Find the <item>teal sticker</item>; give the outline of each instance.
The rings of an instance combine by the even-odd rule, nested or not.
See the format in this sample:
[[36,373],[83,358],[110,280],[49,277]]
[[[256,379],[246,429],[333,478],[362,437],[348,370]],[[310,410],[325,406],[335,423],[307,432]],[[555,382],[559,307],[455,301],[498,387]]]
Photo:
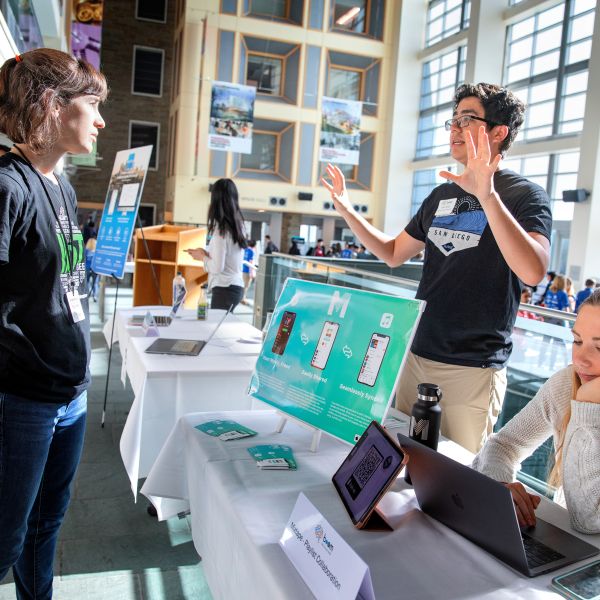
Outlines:
[[236,439],[257,435],[258,433],[234,421],[228,420],[215,420],[197,425],[195,428],[210,436],[217,437],[226,441]]
[[278,445],[259,445],[246,449],[256,462],[269,459],[284,459],[288,464],[290,469],[297,470],[297,464],[293,455],[293,451],[289,446],[276,444]]

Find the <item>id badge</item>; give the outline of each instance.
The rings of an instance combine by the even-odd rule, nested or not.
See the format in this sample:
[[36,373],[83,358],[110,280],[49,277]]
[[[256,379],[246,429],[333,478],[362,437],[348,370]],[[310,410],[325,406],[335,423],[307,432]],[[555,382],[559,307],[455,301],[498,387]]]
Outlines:
[[73,323],[77,323],[85,319],[85,315],[81,301],[81,298],[77,292],[73,291],[73,292],[66,292],[66,298],[69,311]]

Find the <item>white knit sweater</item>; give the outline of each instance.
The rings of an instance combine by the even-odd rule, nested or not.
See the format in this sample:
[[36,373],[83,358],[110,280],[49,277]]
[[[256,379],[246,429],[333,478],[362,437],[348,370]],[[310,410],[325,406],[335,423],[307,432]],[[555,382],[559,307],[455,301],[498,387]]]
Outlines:
[[472,467],[498,481],[507,482],[515,481],[516,472],[520,467],[520,463],[551,435],[557,448],[560,430],[569,402],[571,406],[571,417],[567,428],[563,453],[563,489],[556,493],[558,498],[563,492],[573,528],[583,533],[593,534],[600,533],[600,404],[571,400],[572,367],[568,367],[553,375],[540,389],[534,398],[497,433],[492,436],[475,458]]

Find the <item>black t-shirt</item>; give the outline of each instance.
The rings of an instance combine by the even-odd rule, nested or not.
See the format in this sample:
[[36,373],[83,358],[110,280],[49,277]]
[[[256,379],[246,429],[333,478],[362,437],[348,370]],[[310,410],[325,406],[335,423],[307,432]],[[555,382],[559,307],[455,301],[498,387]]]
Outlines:
[[[477,199],[452,182],[434,188],[405,229],[408,234],[426,244],[423,271],[416,298],[426,300],[427,304],[412,345],[412,352],[424,358],[448,364],[477,367],[503,367],[507,361],[512,349],[511,334],[519,304],[521,284],[504,259],[494,238],[483,210]],[[542,188],[509,170],[500,170],[493,175],[495,188],[505,206],[525,231],[539,233],[550,239],[552,220],[548,196]]]
[[0,391],[14,394],[29,399],[54,403],[68,402],[84,391],[89,383],[89,360],[90,352],[88,299],[81,300],[86,316],[84,320],[74,324],[66,300],[70,267],[67,252],[71,250],[75,288],[82,296],[85,292],[85,268],[83,239],[76,222],[76,200],[74,190],[66,180],[59,176],[68,209],[67,216],[60,188],[48,180],[44,182],[61,223],[63,235],[39,176],[24,159],[11,152],[0,159]]

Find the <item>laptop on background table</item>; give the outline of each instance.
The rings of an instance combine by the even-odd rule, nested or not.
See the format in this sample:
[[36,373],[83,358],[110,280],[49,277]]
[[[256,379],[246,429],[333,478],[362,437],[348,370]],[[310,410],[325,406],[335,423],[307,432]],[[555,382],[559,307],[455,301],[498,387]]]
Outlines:
[[511,493],[506,486],[423,445],[402,434],[397,434],[399,443],[409,456],[409,469],[417,501],[424,512],[460,534],[522,574],[532,577],[558,569],[564,566],[590,557],[599,553],[600,549],[537,517],[535,527],[520,529]]
[[[188,291],[183,287],[172,306],[169,315],[152,315],[152,316],[157,327],[165,327],[170,325],[184,301]],[[130,325],[139,326],[143,325],[146,315],[132,315],[128,322]]]
[[227,317],[231,312],[231,307],[225,313],[220,320],[209,336],[206,340],[191,340],[183,339],[157,338],[144,352],[154,354],[165,354],[183,356],[197,356],[202,350],[211,340]]

